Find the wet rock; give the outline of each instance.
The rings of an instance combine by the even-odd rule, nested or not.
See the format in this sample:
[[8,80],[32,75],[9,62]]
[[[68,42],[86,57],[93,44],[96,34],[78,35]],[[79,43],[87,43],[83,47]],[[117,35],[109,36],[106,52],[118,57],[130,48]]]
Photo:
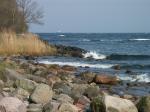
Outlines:
[[50,102],[45,105],[44,104],[43,111],[44,112],[58,112],[58,109],[60,105],[61,104],[55,101],[52,101]]
[[94,79],[96,75],[95,73],[90,72],[86,71],[88,72],[84,72],[80,74],[81,79],[89,83],[93,82]]
[[47,85],[45,84],[39,84],[33,92],[31,96],[30,97],[31,101],[35,102],[36,103],[40,103],[44,104],[47,103],[52,99],[53,93],[52,89]]
[[137,105],[138,111],[139,112],[150,112],[150,96],[144,96],[146,97],[142,97],[138,103]]
[[92,111],[97,112],[138,112],[138,111],[134,104],[129,100],[119,98],[107,95],[103,95],[105,96],[99,96],[93,99],[91,105],[91,107]]
[[112,69],[119,70],[121,69],[121,66],[119,65],[117,65],[112,67],[114,68]]
[[97,75],[95,78],[95,83],[100,84],[118,84],[116,83],[120,82],[120,78],[119,80],[118,77],[114,76],[110,76],[102,74],[103,75]]
[[59,108],[58,112],[78,112],[78,108],[76,106],[69,103],[62,103]]
[[56,49],[57,49],[57,53],[58,55],[67,56],[78,57],[83,58],[84,57],[83,54],[84,53],[88,52],[83,49],[75,47],[67,46],[59,45],[55,45]]
[[27,110],[27,112],[43,112],[43,108],[42,104],[29,104]]
[[99,95],[100,93],[100,88],[97,86],[92,86],[94,85],[90,86],[85,90],[84,95],[85,95],[89,98],[92,99],[94,97]]
[[26,112],[27,110],[26,109],[26,105],[20,100],[16,98],[12,97],[7,97],[3,98],[0,102],[0,112]]
[[27,79],[18,79],[20,80],[16,80],[15,85],[17,88],[22,88],[29,91],[30,92],[34,90],[37,85],[37,83],[31,80]]

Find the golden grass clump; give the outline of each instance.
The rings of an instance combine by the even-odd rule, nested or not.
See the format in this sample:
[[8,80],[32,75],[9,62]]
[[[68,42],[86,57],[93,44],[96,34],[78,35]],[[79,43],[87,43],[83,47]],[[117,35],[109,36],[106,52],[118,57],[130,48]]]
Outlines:
[[51,55],[56,53],[56,49],[40,39],[39,38],[37,35],[31,33],[21,34],[23,35],[18,35],[15,33],[11,31],[4,31],[0,33],[0,55],[25,55],[36,56]]

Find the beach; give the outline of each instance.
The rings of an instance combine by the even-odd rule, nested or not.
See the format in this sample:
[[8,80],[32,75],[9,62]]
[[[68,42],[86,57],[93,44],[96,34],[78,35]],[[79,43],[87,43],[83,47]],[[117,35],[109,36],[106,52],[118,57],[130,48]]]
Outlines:
[[[82,37],[82,41],[78,38],[74,37],[77,39],[66,37],[71,35],[65,33],[63,37],[59,34],[55,34],[59,37],[56,37],[52,34],[48,34],[47,37],[41,36],[44,34],[39,34],[40,38],[50,43],[52,47],[56,49],[57,53],[49,55],[32,56],[28,55],[1,56],[0,61],[0,75],[1,79],[0,82],[1,96],[5,103],[9,105],[8,99],[12,100],[12,102],[21,102],[16,106],[21,105],[23,109],[22,112],[66,112],[64,111],[73,112],[113,112],[116,110],[115,112],[143,112],[140,110],[144,107],[145,111],[144,112],[148,112],[149,110],[148,104],[150,91],[149,74],[149,51],[143,51],[142,47],[146,46],[149,40],[146,36],[150,34],[131,34],[133,35],[132,39],[126,38],[122,38],[119,42],[115,40],[110,40],[106,38],[101,42],[108,41],[112,41],[111,45],[118,47],[117,52],[124,52],[130,48],[132,44],[136,44],[135,48],[142,51],[138,54],[139,51],[134,50],[134,54],[125,54],[119,53],[115,54],[111,51],[101,50],[106,48],[101,46],[98,40],[92,42],[95,37],[92,38],[91,36],[87,38],[86,36],[92,34],[84,34],[85,38]],[[119,44],[121,42],[129,43],[125,49],[120,49]],[[145,39],[136,38],[140,35],[145,35]],[[105,34],[93,34],[101,36]],[[10,108],[15,105],[9,104]],[[75,36],[80,34],[71,34]],[[77,42],[78,40],[78,44],[72,44]],[[2,110],[6,106],[0,108]],[[114,34],[117,35],[124,35],[122,34]],[[90,44],[96,45],[95,47],[91,45]],[[97,51],[96,50],[102,51],[101,53]],[[60,41],[62,45],[58,44]],[[105,42],[104,45],[108,46]],[[98,39],[102,41],[102,38]],[[90,46],[90,50],[87,46]],[[100,47],[97,50],[96,47]],[[109,51],[112,54],[108,54]],[[110,33],[108,37],[110,38]],[[94,47],[95,49],[91,50]],[[80,46],[84,45],[84,47]]]

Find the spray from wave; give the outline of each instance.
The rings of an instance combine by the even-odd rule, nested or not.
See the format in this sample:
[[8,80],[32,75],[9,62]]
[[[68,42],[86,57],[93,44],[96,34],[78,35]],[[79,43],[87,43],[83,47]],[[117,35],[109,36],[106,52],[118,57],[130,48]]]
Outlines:
[[145,74],[133,75],[129,76],[128,74],[128,76],[124,75],[120,75],[119,78],[124,81],[138,82],[146,82],[146,83],[150,82],[150,76],[148,74],[144,73]]
[[90,58],[102,60],[102,59],[106,59],[107,56],[106,56],[102,54],[98,54],[98,53],[94,51],[91,51],[86,53],[82,55],[85,57],[83,58]]

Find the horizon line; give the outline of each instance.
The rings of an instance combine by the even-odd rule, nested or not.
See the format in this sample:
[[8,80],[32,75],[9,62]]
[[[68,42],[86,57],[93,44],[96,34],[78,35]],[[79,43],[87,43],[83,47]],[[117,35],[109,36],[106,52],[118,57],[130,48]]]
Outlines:
[[30,31],[33,33],[48,33],[46,34],[51,33],[53,33],[64,34],[62,33],[67,34],[67,33],[70,34],[68,33],[75,34],[150,34],[150,32],[34,32]]

